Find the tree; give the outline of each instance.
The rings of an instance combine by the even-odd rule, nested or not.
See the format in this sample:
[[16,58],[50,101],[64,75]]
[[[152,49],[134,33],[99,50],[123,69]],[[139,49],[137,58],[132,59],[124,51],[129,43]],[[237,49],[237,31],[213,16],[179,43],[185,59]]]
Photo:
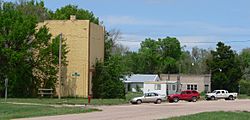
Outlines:
[[167,38],[159,39],[158,40],[160,46],[161,54],[161,65],[158,66],[163,68],[161,68],[162,73],[166,73],[170,72],[175,73],[178,71],[177,66],[179,66],[177,62],[178,61],[179,61],[181,54],[181,50],[180,41],[179,43],[178,39],[171,37],[165,37]]
[[52,17],[49,15],[53,12],[44,7],[44,1],[40,1],[39,3],[39,1],[29,0],[19,0],[16,4],[15,2],[16,9],[26,15],[34,16],[39,22],[50,19]]
[[142,67],[143,71],[143,73],[151,74],[155,73],[159,73],[161,71],[158,68],[158,67],[160,63],[160,50],[158,42],[150,38],[145,39],[141,44],[141,48],[139,49],[139,53],[141,58],[141,62],[143,62],[143,65],[139,67]]
[[99,24],[99,19],[98,17],[94,17],[96,16],[91,12],[87,10],[81,9],[78,8],[78,6],[72,5],[67,5],[63,7],[62,6],[59,10],[58,8],[54,13],[51,13],[51,19],[62,20],[69,19],[70,17],[70,15],[76,15],[76,19],[83,20],[90,20],[90,22],[92,22],[96,24]]
[[181,54],[181,50],[180,43],[176,38],[167,37],[162,39],[160,37],[157,42],[156,40],[150,38],[144,39],[146,40],[141,43],[141,48],[140,48],[138,53],[140,57],[140,61],[142,65],[142,73],[147,73],[152,74],[152,73],[156,74],[165,73],[171,72],[174,73],[178,72],[177,62],[180,58]]
[[216,51],[211,51],[212,57],[212,59],[207,61],[208,66],[212,73],[212,79],[211,83],[212,85],[212,89],[225,89],[231,91],[237,91],[238,89],[238,82],[241,78],[242,74],[240,67],[240,62],[237,56],[236,52],[232,51],[230,46],[228,46],[221,42],[220,41],[217,45]]
[[243,78],[243,79],[248,80],[250,81],[250,48],[245,48],[247,49],[243,49],[240,54],[239,56],[242,64]]
[[125,98],[125,88],[124,84],[121,79],[125,73],[124,68],[125,68],[123,63],[121,63],[121,56],[117,55],[114,55],[110,57],[109,60],[102,62],[97,61],[96,65],[95,66],[95,72],[93,76],[93,88],[92,86],[93,96],[95,98]]
[[[57,77],[57,63],[54,62],[54,59],[57,58],[55,49],[55,44],[59,44],[57,43],[56,38],[51,41],[51,33],[50,35],[48,29],[44,26],[37,30],[36,29],[37,19],[33,16],[25,14],[21,11],[19,11],[13,3],[4,3],[3,7],[0,12],[0,66],[1,64],[0,72],[1,84],[5,78],[9,78],[9,95],[13,97],[29,97],[37,95],[37,88],[45,86],[54,88],[55,84],[55,80]],[[64,45],[63,49],[66,51]],[[65,53],[63,57],[65,60]]]

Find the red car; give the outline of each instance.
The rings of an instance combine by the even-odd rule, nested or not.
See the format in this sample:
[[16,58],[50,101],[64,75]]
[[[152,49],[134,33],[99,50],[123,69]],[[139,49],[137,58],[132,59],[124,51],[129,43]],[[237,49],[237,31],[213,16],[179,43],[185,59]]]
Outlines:
[[199,92],[198,92],[194,90],[184,90],[186,91],[182,91],[181,94],[176,94],[168,95],[168,98],[169,102],[178,102],[180,100],[184,100],[188,101],[192,102],[190,101],[196,102],[200,97],[200,96]]

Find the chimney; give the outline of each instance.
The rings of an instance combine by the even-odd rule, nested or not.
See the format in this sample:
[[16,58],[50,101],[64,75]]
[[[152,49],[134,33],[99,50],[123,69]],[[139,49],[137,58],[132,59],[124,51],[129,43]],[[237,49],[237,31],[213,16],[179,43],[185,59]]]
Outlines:
[[74,15],[70,15],[70,19],[71,21],[75,21],[76,20],[76,16]]

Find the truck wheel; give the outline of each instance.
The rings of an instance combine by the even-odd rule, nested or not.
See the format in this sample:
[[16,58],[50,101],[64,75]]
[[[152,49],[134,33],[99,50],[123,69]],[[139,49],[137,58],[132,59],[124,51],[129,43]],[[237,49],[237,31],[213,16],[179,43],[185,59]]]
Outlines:
[[215,100],[215,97],[213,96],[211,96],[211,100]]
[[192,97],[192,102],[196,102],[197,101],[197,97]]
[[137,100],[136,102],[137,104],[141,104],[143,102],[141,100]]
[[231,95],[227,98],[230,100],[234,100],[234,99],[232,95]]
[[174,97],[173,100],[173,102],[177,103],[179,100],[179,98],[178,97]]

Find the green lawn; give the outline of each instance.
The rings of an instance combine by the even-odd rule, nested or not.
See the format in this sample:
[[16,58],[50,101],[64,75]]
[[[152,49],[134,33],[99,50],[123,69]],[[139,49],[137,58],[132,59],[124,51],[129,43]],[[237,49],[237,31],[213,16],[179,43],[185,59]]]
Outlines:
[[[80,113],[96,111],[99,111],[96,109],[89,109],[78,107],[53,107],[51,106],[55,105],[59,106],[64,104],[77,105],[81,105],[88,104],[88,99],[82,98],[63,98],[60,100],[56,98],[40,98],[42,99],[36,98],[9,98],[7,99],[7,103],[5,103],[3,98],[0,98],[0,120],[7,119],[17,118],[32,117],[37,116],[58,115],[63,114]],[[125,104],[129,103],[129,100],[134,97],[140,96],[143,94],[141,93],[130,93],[126,94],[126,99],[92,99],[91,101],[91,105],[112,105]],[[19,104],[17,103],[27,103],[31,105],[29,105]]]
[[[84,98],[63,98],[60,100],[56,98],[40,98],[42,99],[36,98],[9,98],[8,97],[7,102],[27,103],[31,103],[46,104],[54,104],[56,105],[67,104],[76,105],[74,104],[81,105],[88,104],[88,99]],[[126,94],[126,99],[91,99],[91,105],[115,105],[124,104],[128,104],[130,99],[132,99],[134,97],[140,96],[143,94],[141,93],[130,93]],[[0,102],[4,102],[4,101],[3,97],[2,100],[0,97]]]
[[[81,105],[88,104],[88,99],[80,98],[64,98],[60,100],[56,98],[41,98],[43,99],[35,98],[8,98],[7,101],[8,102],[26,103],[30,103],[47,104],[52,104],[59,105],[66,104],[77,105]],[[129,103],[126,100],[122,99],[92,99],[91,101],[91,105],[113,105]],[[4,102],[4,99],[0,99],[0,102]]]
[[82,107],[56,107],[46,106],[28,105],[17,105],[5,103],[0,103],[0,120],[6,120],[16,118],[22,118],[40,116],[57,115],[65,114],[80,113],[90,112],[95,111],[100,111],[96,109],[89,109]]
[[174,117],[173,118],[163,119],[164,120],[249,120],[250,118],[250,112],[203,112],[205,113],[200,113],[186,116]]
[[249,96],[245,94],[239,94],[238,98],[241,99],[250,99],[250,96]]

